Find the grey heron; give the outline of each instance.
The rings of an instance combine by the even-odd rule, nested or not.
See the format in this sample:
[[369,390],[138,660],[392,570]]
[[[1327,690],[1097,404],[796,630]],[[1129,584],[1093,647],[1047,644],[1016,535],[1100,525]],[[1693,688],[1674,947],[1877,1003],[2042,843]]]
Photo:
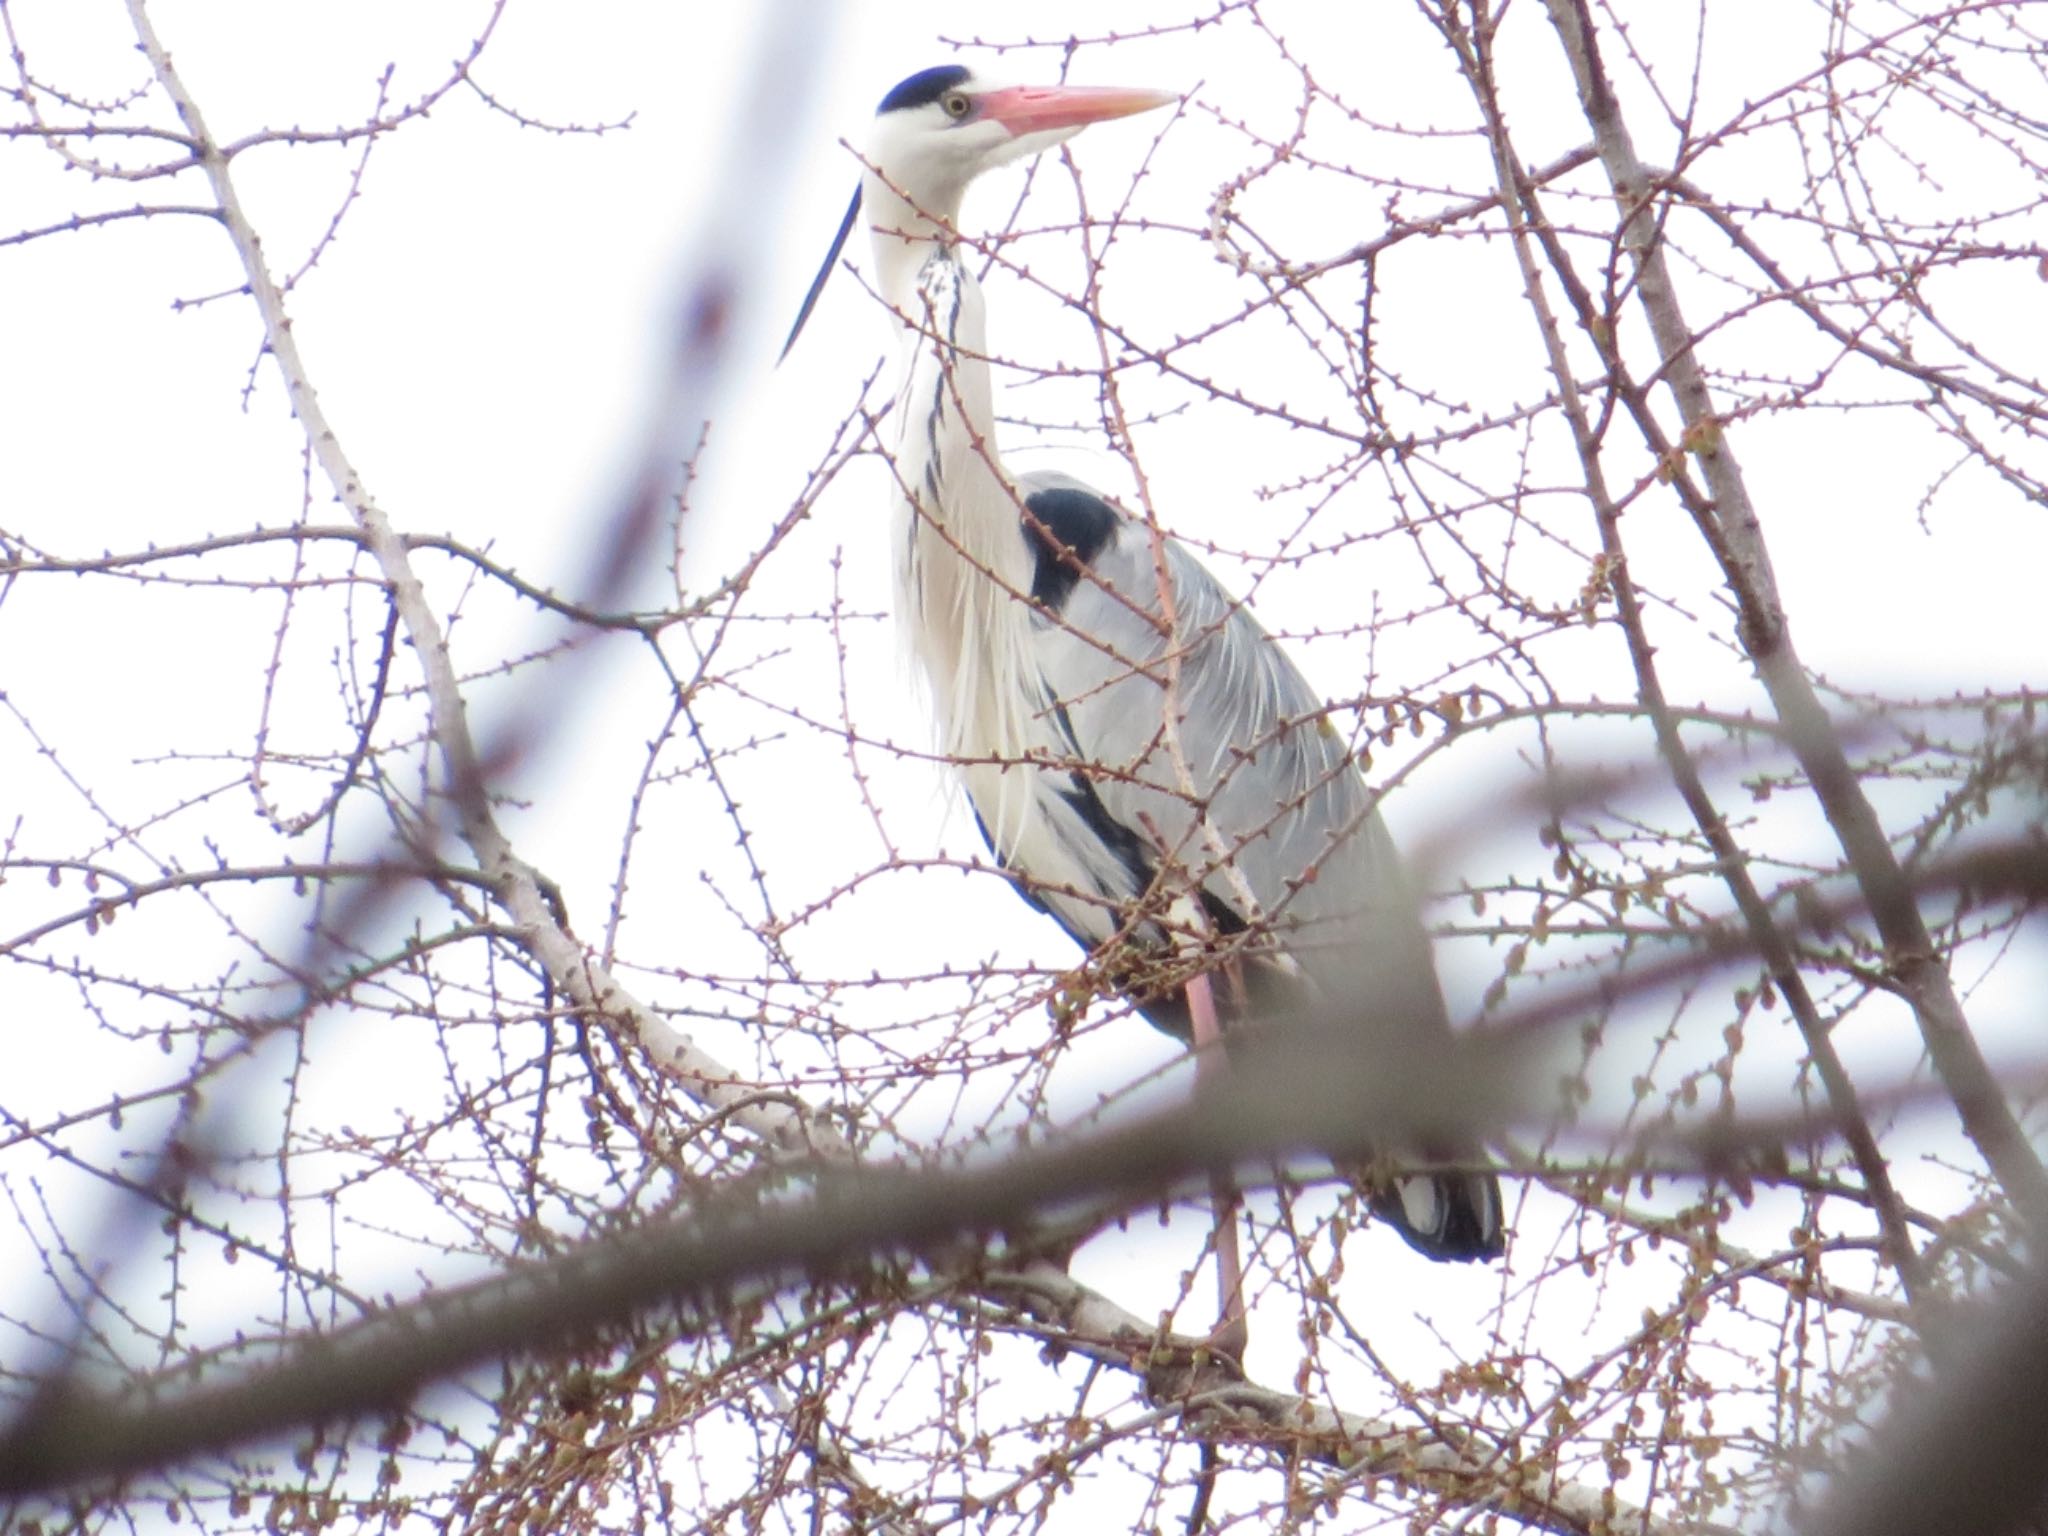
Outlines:
[[[964,191],[983,171],[1045,151],[1093,123],[1168,105],[1171,93],[1116,88],[1000,86],[950,63],[909,76],[883,97],[865,150],[863,182],[789,338],[794,343],[860,212],[870,229],[876,289],[895,315],[905,356],[894,411],[896,609],[931,693],[943,743],[990,848],[1024,895],[1088,949],[1127,957],[1113,974],[1152,1023],[1199,1048],[1230,1018],[1273,1008],[1377,1009],[1404,1029],[1449,1035],[1450,1025],[1416,898],[1351,750],[1288,655],[1183,546],[1074,478],[1043,472],[1011,474],[998,455],[982,290],[962,251],[958,222]],[[1436,1260],[1490,1259],[1505,1249],[1499,1182],[1474,1147],[1387,1147],[1382,1158],[1453,1167],[1370,1178],[1366,1199],[1416,1249]],[[1147,983],[1203,939],[1235,956],[1233,982]]]

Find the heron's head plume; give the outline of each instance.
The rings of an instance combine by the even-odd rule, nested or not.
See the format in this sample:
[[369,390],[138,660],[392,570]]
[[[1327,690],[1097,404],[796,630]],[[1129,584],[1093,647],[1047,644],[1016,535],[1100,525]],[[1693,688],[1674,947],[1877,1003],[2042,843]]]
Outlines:
[[986,79],[961,63],[927,68],[900,81],[882,100],[863,151],[867,171],[783,349],[786,357],[819,295],[863,205],[878,240],[929,241],[956,223],[967,186],[983,172],[1035,155],[1066,140],[1090,124],[1154,109],[1177,100],[1172,92],[1120,87],[1011,85]]

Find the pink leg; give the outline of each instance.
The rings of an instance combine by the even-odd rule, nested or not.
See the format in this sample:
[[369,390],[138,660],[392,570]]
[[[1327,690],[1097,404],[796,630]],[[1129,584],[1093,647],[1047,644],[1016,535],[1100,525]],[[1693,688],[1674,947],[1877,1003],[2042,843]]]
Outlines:
[[[1214,1212],[1220,1316],[1212,1339],[1218,1349],[1241,1362],[1248,1342],[1248,1323],[1244,1303],[1242,1270],[1235,1219],[1237,1195],[1226,1176],[1212,1178],[1212,1207]],[[1210,978],[1204,973],[1190,979],[1187,990],[1199,1082],[1227,1069],[1222,1053],[1221,1035]]]

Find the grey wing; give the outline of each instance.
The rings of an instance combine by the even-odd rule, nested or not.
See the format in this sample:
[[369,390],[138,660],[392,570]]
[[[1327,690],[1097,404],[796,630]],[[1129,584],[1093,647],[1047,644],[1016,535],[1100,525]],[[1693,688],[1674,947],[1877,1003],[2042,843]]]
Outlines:
[[[1074,751],[1073,783],[1044,802],[1085,825],[1067,829],[1094,851],[1097,890],[1113,889],[1100,873],[1123,865],[1133,876],[1183,872],[1217,927],[1239,924],[1269,946],[1269,959],[1245,970],[1252,1007],[1303,1006],[1373,1028],[1448,1033],[1448,1021],[1416,899],[1361,776],[1307,683],[1278,646],[1187,551],[1064,476],[1030,476],[1023,481],[1024,535],[1034,555],[1034,652],[1059,732]],[[1373,1209],[1424,1255],[1449,1262],[1488,1259],[1504,1251],[1505,1229],[1498,1177],[1486,1167],[1389,1177],[1371,1162],[1352,1170]],[[1186,1035],[1185,1002],[1155,990],[1139,1000],[1154,1023]],[[1042,904],[1086,942],[1090,914],[1047,886]],[[1484,1160],[1457,1138],[1431,1138],[1416,1150],[1433,1160]]]
[[[1281,648],[1185,549],[1146,526],[1065,476],[1032,475],[1023,479],[1028,533],[1038,540],[1041,618],[1033,642],[1043,677],[1107,816],[1150,848],[1154,862],[1201,886],[1210,913],[1255,929],[1323,999],[1375,997],[1389,1016],[1447,1027],[1427,936],[1401,862],[1342,735],[1332,727],[1315,693]],[[1178,644],[1168,641],[1162,600],[1161,562]],[[1112,515],[1083,518],[1083,498]]]

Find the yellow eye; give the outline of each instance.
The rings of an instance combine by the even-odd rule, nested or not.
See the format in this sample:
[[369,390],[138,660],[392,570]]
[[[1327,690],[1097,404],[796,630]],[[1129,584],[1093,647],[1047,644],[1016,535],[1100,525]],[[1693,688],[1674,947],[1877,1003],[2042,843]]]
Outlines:
[[959,92],[951,92],[942,97],[941,104],[944,111],[954,120],[962,120],[968,117],[972,110],[972,101],[966,94]]

